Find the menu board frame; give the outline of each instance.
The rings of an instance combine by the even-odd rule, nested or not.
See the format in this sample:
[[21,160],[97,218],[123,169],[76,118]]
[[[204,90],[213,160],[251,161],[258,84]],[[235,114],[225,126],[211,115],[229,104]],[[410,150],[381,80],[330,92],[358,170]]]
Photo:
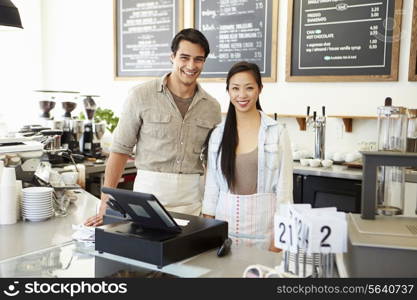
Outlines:
[[[384,75],[304,75],[293,75],[291,68],[293,63],[292,59],[293,55],[292,51],[293,39],[293,31],[292,31],[294,20],[294,2],[300,0],[289,0],[288,7],[287,43],[286,68],[286,81],[291,82],[340,82],[347,81],[345,82],[366,81],[398,81],[399,56],[400,50],[400,38],[396,38],[390,45],[392,45],[391,60],[391,70],[390,74]],[[393,32],[393,37],[401,37],[401,25],[402,17],[401,13],[395,13],[398,12],[402,12],[403,0],[395,0],[394,17],[394,21],[396,25]]]
[[417,0],[414,0],[413,16],[412,21],[412,27],[411,40],[410,49],[409,68],[409,81],[417,81]]
[[[159,78],[161,74],[157,74],[151,71],[145,75],[141,75],[133,74],[130,76],[124,75],[120,75],[118,61],[119,63],[121,53],[119,52],[120,46],[118,33],[118,29],[120,25],[122,20],[119,20],[118,15],[119,17],[118,0],[113,0],[113,34],[114,56],[114,79],[119,81],[146,80],[150,79]],[[177,28],[173,31],[176,33],[184,28],[184,0],[172,0],[176,8],[177,8],[178,14],[176,17],[177,21]],[[170,57],[167,57],[167,61],[169,61]]]
[[[271,27],[272,29],[267,38],[271,39],[271,48],[270,50],[271,56],[267,58],[267,63],[270,62],[271,66],[271,72],[270,76],[262,76],[262,82],[277,82],[277,67],[278,45],[278,29],[279,7],[279,0],[272,0],[272,13],[271,20],[272,22]],[[227,75],[224,75],[224,77],[204,77],[203,73],[199,76],[199,81],[208,82],[224,82]],[[193,24],[193,27],[196,28],[196,18],[198,17],[196,11],[197,6],[195,2],[196,0],[192,0],[190,4],[191,8],[192,15],[191,24]],[[228,70],[224,70],[227,74]],[[213,46],[210,47],[212,50]]]

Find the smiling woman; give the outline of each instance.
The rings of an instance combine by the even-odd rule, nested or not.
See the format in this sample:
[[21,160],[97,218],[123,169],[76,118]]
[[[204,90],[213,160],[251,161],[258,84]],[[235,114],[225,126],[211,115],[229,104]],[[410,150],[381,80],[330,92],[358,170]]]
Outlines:
[[243,245],[276,251],[273,241],[273,217],[280,204],[292,202],[292,160],[289,140],[285,129],[262,112],[259,99],[263,87],[259,68],[255,63],[241,62],[234,65],[228,73],[226,81],[226,88],[229,94],[230,102],[226,120],[213,131],[209,144],[207,179],[203,204],[203,214],[207,217],[212,217],[229,222],[229,235],[235,246]]

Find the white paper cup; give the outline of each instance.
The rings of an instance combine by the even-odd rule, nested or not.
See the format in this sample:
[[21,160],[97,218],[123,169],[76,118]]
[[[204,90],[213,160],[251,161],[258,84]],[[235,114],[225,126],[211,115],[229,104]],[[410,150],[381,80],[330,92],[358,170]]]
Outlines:
[[11,186],[15,187],[16,185],[16,176],[15,169],[13,168],[3,168],[1,183],[2,186]]

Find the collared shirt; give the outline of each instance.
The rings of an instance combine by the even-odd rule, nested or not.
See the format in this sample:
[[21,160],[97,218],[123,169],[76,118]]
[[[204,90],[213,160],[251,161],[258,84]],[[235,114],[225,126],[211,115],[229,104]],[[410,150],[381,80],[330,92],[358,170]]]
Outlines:
[[203,168],[199,156],[208,131],[221,121],[220,104],[198,84],[193,100],[184,118],[183,118],[166,85],[168,73],[164,77],[146,82],[132,88],[125,102],[119,122],[113,136],[111,151],[124,154],[131,154],[136,145],[136,153],[135,164],[138,169],[166,173],[203,174]]
[[[278,204],[292,202],[293,170],[292,155],[290,141],[286,129],[275,121],[261,111],[261,124],[258,137],[258,163],[257,194],[268,193],[275,193]],[[230,193],[226,179],[221,170],[221,152],[217,160],[218,150],[223,136],[224,126],[225,122],[221,122],[212,133],[209,143],[208,156],[208,165],[207,169],[205,191],[202,212],[204,214],[215,216],[217,204],[221,192],[226,193]]]

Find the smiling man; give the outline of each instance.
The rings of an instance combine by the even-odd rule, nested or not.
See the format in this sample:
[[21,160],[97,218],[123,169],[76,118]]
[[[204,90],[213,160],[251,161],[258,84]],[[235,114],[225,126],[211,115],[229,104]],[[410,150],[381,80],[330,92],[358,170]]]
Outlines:
[[[110,156],[106,165],[104,187],[116,187],[119,181],[128,158],[136,145],[135,165],[138,170],[134,186],[135,191],[154,194],[168,210],[188,214],[199,215],[201,210],[201,194],[199,188],[200,177],[203,173],[203,168],[199,156],[208,131],[221,121],[220,104],[196,82],[202,70],[206,59],[210,51],[208,42],[202,33],[194,29],[184,29],[175,36],[171,45],[172,52],[170,57],[173,67],[172,72],[165,75],[159,79],[152,80],[134,87],[131,91],[126,101],[117,127],[114,134]],[[86,226],[97,226],[103,224],[103,216],[107,208],[107,195],[102,195],[99,213],[85,221]]]

